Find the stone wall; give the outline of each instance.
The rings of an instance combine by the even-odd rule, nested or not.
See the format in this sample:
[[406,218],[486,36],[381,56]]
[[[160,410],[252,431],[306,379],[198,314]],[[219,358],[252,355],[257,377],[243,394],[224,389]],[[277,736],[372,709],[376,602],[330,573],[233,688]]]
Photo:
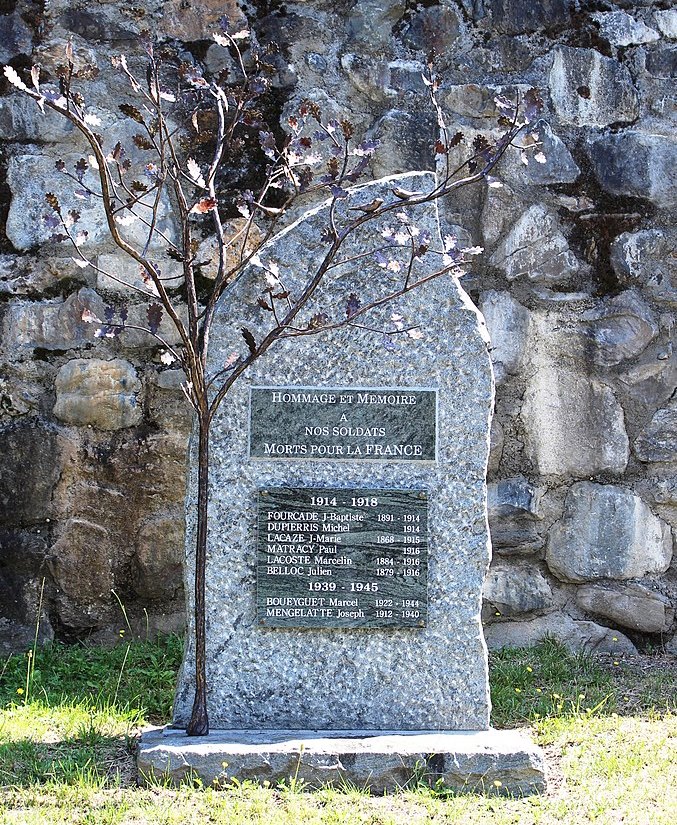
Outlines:
[[[61,62],[65,43],[72,38],[78,70],[91,79],[104,125],[111,135],[124,128],[109,106],[121,87],[109,64],[112,52],[133,53],[140,30],[153,27],[214,72],[226,63],[224,49],[208,42],[207,30],[225,13],[234,21],[250,15],[261,38],[276,37],[282,44],[275,94],[281,112],[308,96],[328,110],[347,111],[358,127],[383,141],[373,176],[431,167],[429,148],[436,126],[425,106],[421,69],[432,50],[445,80],[441,98],[449,124],[471,134],[490,130],[495,92],[538,86],[544,97],[545,163],[520,164],[518,153],[506,155],[497,172],[504,188],[478,188],[443,206],[444,224],[487,249],[463,284],[482,310],[492,337],[497,396],[489,473],[490,519],[495,555],[486,585],[485,620],[489,645],[522,644],[552,634],[572,645],[621,651],[640,645],[671,645],[677,587],[672,530],[677,527],[677,357],[673,354],[677,300],[677,92],[677,13],[670,2],[595,2],[511,0],[298,0],[236,4],[236,0],[140,0],[134,7],[106,0],[34,2],[0,2],[0,60],[20,69],[37,62],[49,73]],[[177,371],[163,368],[154,342],[139,332],[100,340],[80,317],[119,297],[117,284],[75,267],[68,252],[44,243],[42,193],[68,191],[53,171],[56,158],[78,159],[82,150],[68,126],[1,87],[0,103],[0,614],[0,645],[20,647],[30,638],[42,603],[41,637],[114,639],[124,626],[120,602],[137,632],[182,628],[183,602],[180,567],[189,414],[183,404]],[[82,209],[92,243],[109,269],[134,274],[108,243],[97,211]],[[175,231],[168,206],[164,230]]]

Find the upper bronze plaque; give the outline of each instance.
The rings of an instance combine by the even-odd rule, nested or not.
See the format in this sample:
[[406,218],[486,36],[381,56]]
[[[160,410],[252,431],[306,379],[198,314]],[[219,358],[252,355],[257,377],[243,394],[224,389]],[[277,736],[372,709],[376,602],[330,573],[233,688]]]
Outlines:
[[261,459],[305,459],[407,461],[434,462],[436,458],[436,390],[427,389],[393,388],[336,388],[252,387],[250,393],[250,457]]

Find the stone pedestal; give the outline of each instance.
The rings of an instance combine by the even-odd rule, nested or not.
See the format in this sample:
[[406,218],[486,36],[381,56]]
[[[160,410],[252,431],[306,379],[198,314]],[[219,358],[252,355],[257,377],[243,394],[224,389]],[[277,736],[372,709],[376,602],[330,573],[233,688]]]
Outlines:
[[139,748],[138,763],[140,782],[161,778],[176,784],[196,776],[206,785],[227,786],[232,778],[275,784],[295,779],[303,782],[305,787],[316,788],[328,785],[343,786],[347,783],[377,795],[415,787],[420,783],[466,792],[521,796],[542,792],[546,787],[542,752],[524,735],[515,731],[489,729],[477,732],[383,731],[215,731],[206,737],[188,737],[183,731],[167,728],[154,730],[143,735]]

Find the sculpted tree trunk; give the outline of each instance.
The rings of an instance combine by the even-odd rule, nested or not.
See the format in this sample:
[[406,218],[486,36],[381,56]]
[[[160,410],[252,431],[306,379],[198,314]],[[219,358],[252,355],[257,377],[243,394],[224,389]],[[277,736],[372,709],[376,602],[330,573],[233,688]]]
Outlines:
[[208,511],[209,441],[209,411],[198,413],[198,490],[194,581],[195,649],[195,695],[191,718],[187,731],[188,735],[195,736],[206,735],[209,731],[206,694],[207,690],[206,663],[206,607],[205,603]]

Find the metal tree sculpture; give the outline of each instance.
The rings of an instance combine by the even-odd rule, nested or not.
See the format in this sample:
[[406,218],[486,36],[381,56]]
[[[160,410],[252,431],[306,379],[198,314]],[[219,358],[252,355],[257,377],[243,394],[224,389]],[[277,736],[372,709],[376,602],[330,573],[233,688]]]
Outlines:
[[[392,199],[361,203],[356,183],[368,175],[376,143],[356,138],[350,120],[326,119],[317,104],[307,101],[283,126],[268,123],[262,111],[275,70],[269,57],[274,47],[261,48],[250,31],[229,31],[224,27],[213,39],[231,53],[236,69],[213,78],[204,75],[198,66],[157,54],[150,42],[145,42],[145,76],[136,75],[123,55],[112,61],[128,83],[135,103],[119,102],[118,109],[123,123],[134,128],[127,146],[120,141],[111,146],[97,130],[100,123],[79,88],[72,46],[67,46],[63,67],[43,81],[39,67],[34,66],[25,82],[9,65],[3,69],[8,80],[42,109],[55,111],[76,127],[90,151],[70,168],[60,159],[55,168],[73,181],[75,195],[90,203],[99,202],[112,243],[138,265],[138,283],[101,268],[96,258],[87,254],[87,231],[81,228],[81,212],[62,204],[53,192],[44,194],[49,209],[43,219],[54,241],[72,244],[74,266],[88,267],[133,291],[147,302],[146,326],[130,324],[126,305],[108,306],[103,319],[86,310],[82,320],[97,324],[99,336],[115,336],[127,329],[144,329],[162,346],[161,361],[178,364],[186,377],[182,389],[195,414],[198,443],[198,484],[195,578],[195,697],[188,735],[207,735],[209,728],[206,699],[205,596],[210,425],[217,409],[239,377],[276,342],[291,337],[322,334],[323,330],[365,325],[370,312],[441,276],[462,274],[467,258],[483,250],[461,247],[448,235],[441,246],[416,228],[406,215],[411,207],[442,198],[462,188],[493,180],[490,173],[509,147],[516,145],[526,161],[526,152],[536,149],[535,160],[542,161],[538,135],[527,128],[541,110],[539,94],[532,89],[521,103],[497,96],[496,103],[501,113],[493,139],[476,136],[461,164],[452,165],[449,151],[465,142],[464,133],[447,130],[436,96],[439,86],[430,66],[424,78],[439,129],[432,142],[438,161],[437,186],[425,193],[392,188]],[[320,293],[326,273],[343,262],[340,250],[367,225],[388,215],[399,228],[383,235],[383,243],[368,252],[393,278],[379,298],[363,302],[355,290],[333,318],[321,312],[300,325],[303,310]],[[294,205],[320,195],[331,200],[327,226],[318,241],[325,252],[299,292],[285,289],[285,275],[273,260],[264,264],[259,253]],[[243,346],[216,375],[207,375],[207,353],[214,312],[227,287],[252,265],[260,269],[262,288],[257,307],[270,317],[268,332],[258,341],[246,326],[241,327]],[[233,170],[245,154],[262,161],[256,188],[239,185]],[[217,264],[201,259],[200,241],[211,224]],[[435,272],[417,278],[416,261],[437,254]],[[421,335],[417,328],[396,318],[387,334]],[[174,236],[160,226],[161,213],[169,206],[179,229]],[[166,315],[178,335],[178,344],[169,343],[159,327]],[[130,239],[127,229],[132,223],[141,228],[142,243]],[[211,282],[201,276],[208,264],[215,268]],[[180,264],[180,275],[167,275],[167,268]]]

